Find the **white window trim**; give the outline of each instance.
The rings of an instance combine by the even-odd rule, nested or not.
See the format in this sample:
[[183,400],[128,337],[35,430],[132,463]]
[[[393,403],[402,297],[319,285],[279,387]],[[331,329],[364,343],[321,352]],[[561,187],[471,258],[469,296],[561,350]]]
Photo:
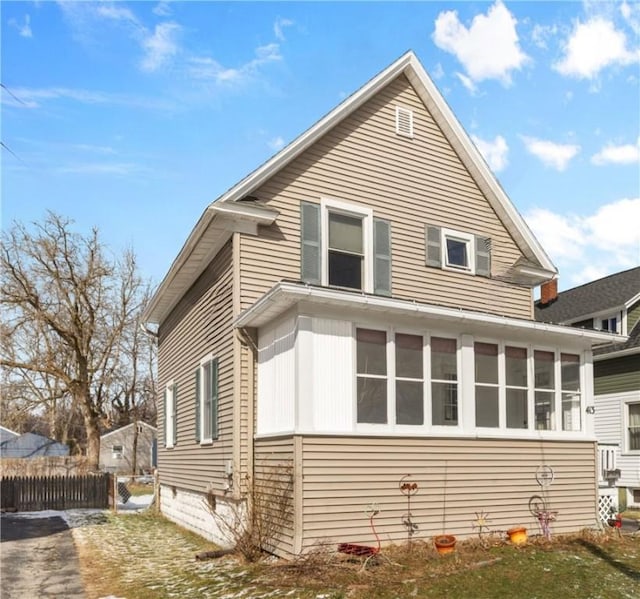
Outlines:
[[175,386],[174,380],[172,379],[166,384],[165,389],[165,446],[168,450],[175,446],[174,430],[174,421],[176,417],[176,410],[174,390]]
[[623,441],[622,445],[623,451],[623,455],[629,455],[633,456],[640,455],[640,449],[634,450],[630,449],[629,426],[629,406],[633,404],[640,404],[640,400],[636,398],[623,401],[622,428]]
[[[204,374],[204,365],[214,360],[214,355],[211,353],[201,359],[199,363],[200,374],[199,375],[199,383],[200,387],[199,392],[199,416],[200,434],[202,437],[200,440],[200,445],[212,445],[214,440],[213,435],[207,438],[203,437],[205,420],[204,415],[205,391]],[[209,424],[211,430],[210,422]]]
[[364,254],[363,277],[363,292],[373,293],[373,210],[363,206],[325,197],[321,197],[321,282],[322,286],[328,286],[328,249],[329,227],[329,213],[333,212],[361,218],[363,223],[363,248]]
[[[475,274],[475,237],[471,234],[447,228],[441,228],[441,260],[442,268],[445,270]],[[466,243],[467,247],[468,267],[463,267],[451,264],[449,264],[448,259],[447,246],[446,242],[448,238]]]

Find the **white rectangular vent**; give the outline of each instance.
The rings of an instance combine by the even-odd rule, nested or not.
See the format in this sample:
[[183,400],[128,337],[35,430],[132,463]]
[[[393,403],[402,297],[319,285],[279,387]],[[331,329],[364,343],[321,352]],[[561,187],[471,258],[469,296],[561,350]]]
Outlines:
[[408,109],[397,106],[396,109],[396,133],[406,137],[413,138],[413,110]]

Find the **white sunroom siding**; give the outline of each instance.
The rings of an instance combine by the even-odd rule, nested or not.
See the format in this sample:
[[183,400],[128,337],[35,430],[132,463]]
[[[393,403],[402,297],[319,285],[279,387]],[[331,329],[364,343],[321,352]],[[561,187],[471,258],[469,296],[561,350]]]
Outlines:
[[295,350],[296,342],[296,321],[293,316],[282,321],[263,327],[260,331],[258,345],[258,388],[259,398],[257,404],[257,434],[262,435],[293,431],[295,425],[295,408],[296,354]]

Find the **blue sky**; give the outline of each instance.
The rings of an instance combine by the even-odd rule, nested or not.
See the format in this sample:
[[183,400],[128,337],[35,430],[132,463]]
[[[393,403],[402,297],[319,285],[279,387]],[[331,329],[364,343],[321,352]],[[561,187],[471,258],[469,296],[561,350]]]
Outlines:
[[205,206],[294,138],[407,50],[413,49],[560,271],[561,290],[640,263],[640,4],[628,2],[588,2],[393,2],[320,3],[306,2],[2,2],[2,143],[12,151],[2,150],[2,225],[41,219],[47,209],[72,218],[81,232],[96,225],[115,252],[132,245],[144,274],[159,283]]

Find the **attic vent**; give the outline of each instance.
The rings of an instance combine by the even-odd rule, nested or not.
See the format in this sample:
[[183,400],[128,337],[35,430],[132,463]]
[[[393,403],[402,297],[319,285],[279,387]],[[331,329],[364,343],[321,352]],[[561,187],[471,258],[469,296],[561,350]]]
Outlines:
[[413,138],[413,110],[408,109],[397,106],[396,109],[396,133],[406,137]]

